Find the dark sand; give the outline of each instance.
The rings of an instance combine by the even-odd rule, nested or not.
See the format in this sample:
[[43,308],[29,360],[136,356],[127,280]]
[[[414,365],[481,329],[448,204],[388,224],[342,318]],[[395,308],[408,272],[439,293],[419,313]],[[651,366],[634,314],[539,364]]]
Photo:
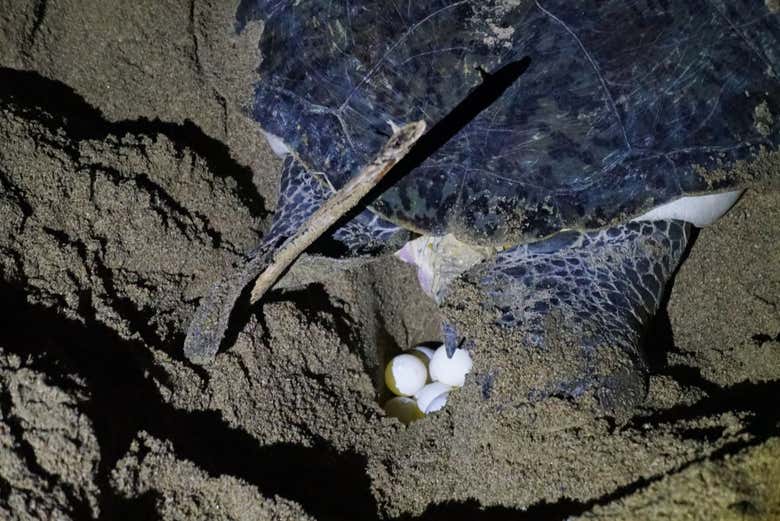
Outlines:
[[257,61],[256,30],[230,40],[231,3],[0,0],[0,389],[0,519],[371,519],[383,516],[434,519],[780,519],[780,197],[777,155],[767,157],[744,176],[755,181],[735,209],[717,224],[701,232],[677,276],[666,307],[658,316],[648,348],[653,374],[646,403],[617,420],[602,415],[591,399],[528,401],[528,389],[571,369],[556,353],[519,352],[475,310],[467,286],[452,312],[477,340],[474,371],[444,410],[406,428],[382,413],[381,369],[388,358],[418,342],[437,339],[439,312],[418,289],[412,269],[391,257],[336,260],[305,254],[212,365],[200,369],[183,361],[182,335],[201,295],[263,235],[274,209],[279,167],[254,125],[241,114],[250,72]]

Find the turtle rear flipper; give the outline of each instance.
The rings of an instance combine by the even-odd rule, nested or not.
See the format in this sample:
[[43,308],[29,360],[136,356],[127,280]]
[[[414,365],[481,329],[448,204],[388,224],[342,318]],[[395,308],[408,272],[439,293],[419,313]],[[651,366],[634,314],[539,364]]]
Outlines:
[[249,306],[249,288],[271,261],[274,251],[299,229],[314,212],[320,208],[329,195],[324,187],[296,160],[291,156],[287,156],[284,161],[277,204],[277,210],[270,228],[260,244],[247,253],[248,260],[243,269],[236,271],[212,286],[208,295],[204,296],[189,326],[184,346],[184,354],[193,363],[205,363],[211,360],[219,349],[234,313]]
[[[211,361],[217,353],[235,313],[258,301],[297,257],[312,243],[355,206],[409,150],[425,131],[425,123],[415,122],[398,128],[374,161],[369,164],[349,183],[337,192],[331,194],[291,155],[285,161],[277,212],[272,225],[262,243],[248,254],[249,259],[242,269],[233,273],[215,285],[200,304],[190,324],[184,344],[184,354],[192,362],[202,364]],[[349,241],[346,246],[357,248],[356,239],[381,240],[392,235],[393,228],[386,222],[360,213],[335,238]]]
[[[531,348],[565,350],[564,356],[575,368],[570,380],[549,382],[546,388],[535,391],[540,397],[555,395],[577,396],[588,390],[594,390],[602,407],[607,411],[626,410],[645,397],[647,368],[641,346],[645,330],[661,305],[665,288],[681,259],[690,237],[691,225],[681,221],[634,222],[594,232],[564,231],[542,241],[516,247],[498,254],[495,258],[472,269],[466,276],[481,287],[483,305],[499,312],[498,324],[521,331],[523,342]],[[574,341],[557,347],[554,340],[573,335]]]

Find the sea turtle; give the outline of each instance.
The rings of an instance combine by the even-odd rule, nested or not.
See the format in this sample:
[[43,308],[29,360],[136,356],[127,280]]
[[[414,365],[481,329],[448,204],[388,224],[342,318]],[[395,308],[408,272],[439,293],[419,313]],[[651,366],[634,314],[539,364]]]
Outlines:
[[[585,362],[580,376],[542,391],[575,395],[594,388],[605,406],[642,395],[645,367],[640,347],[642,331],[658,309],[665,286],[682,257],[693,227],[713,222],[737,200],[740,187],[732,176],[709,176],[706,172],[750,159],[780,143],[780,130],[771,119],[780,107],[780,17],[774,4],[760,0],[687,0],[683,2],[624,0],[463,0],[398,1],[242,0],[238,6],[236,29],[241,32],[249,22],[261,22],[260,63],[251,113],[276,151],[285,157],[277,215],[272,227],[243,270],[226,278],[203,300],[188,331],[184,354],[196,363],[208,362],[218,350],[233,310],[248,302],[252,285],[257,300],[287,264],[405,155],[406,166],[347,219],[331,229],[331,236],[356,252],[397,239],[404,229],[434,239],[406,246],[400,255],[420,265],[421,280],[438,300],[446,297],[446,283],[461,272],[479,284],[487,315],[505,327],[522,329],[528,345],[545,348],[546,322],[555,312],[583,332],[579,355]],[[604,345],[615,355],[612,371],[594,366]],[[460,341],[452,327],[444,328],[448,349]],[[428,144],[405,154],[427,128]],[[430,269],[448,276],[432,282]]]

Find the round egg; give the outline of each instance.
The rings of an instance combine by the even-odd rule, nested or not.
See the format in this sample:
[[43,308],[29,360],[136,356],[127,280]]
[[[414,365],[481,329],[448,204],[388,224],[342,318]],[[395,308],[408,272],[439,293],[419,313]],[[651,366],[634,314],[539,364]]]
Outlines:
[[406,425],[423,417],[424,415],[417,406],[417,401],[411,398],[398,396],[391,399],[385,403],[384,408],[387,415],[394,417]]
[[409,354],[402,354],[393,358],[386,367],[385,372],[385,381],[388,388],[395,394],[401,396],[409,396],[413,395],[425,385],[428,377],[428,372],[425,364],[416,356]]
[[418,345],[411,349],[408,353],[413,355],[421,359],[427,366],[429,362],[433,356],[435,351],[431,348],[423,345]]
[[449,393],[443,393],[432,400],[428,406],[427,410],[426,410],[425,414],[429,414],[440,410],[446,405]]
[[422,387],[415,395],[416,403],[419,410],[426,414],[440,410],[446,403],[448,395],[451,389],[450,386],[440,382],[433,382]]
[[452,358],[447,357],[446,348],[443,344],[435,352],[429,364],[430,377],[435,382],[440,382],[453,387],[461,387],[465,381],[465,375],[472,369],[472,360],[467,350],[463,349],[456,349]]
[[[406,352],[414,356],[415,356],[422,361],[426,368],[426,371],[428,371],[430,361],[434,354],[434,350],[426,346],[419,345]],[[430,383],[431,381],[430,377],[428,377],[425,383]]]

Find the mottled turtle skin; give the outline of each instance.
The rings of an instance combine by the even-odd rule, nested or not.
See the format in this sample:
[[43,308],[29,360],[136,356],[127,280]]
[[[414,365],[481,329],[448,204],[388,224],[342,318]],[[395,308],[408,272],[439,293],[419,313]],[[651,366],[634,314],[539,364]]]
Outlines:
[[[592,388],[606,410],[629,407],[643,399],[647,369],[641,347],[643,332],[660,306],[665,287],[683,255],[691,235],[691,224],[679,221],[630,222],[631,218],[687,194],[727,190],[736,183],[730,176],[708,177],[706,171],[754,157],[762,147],[775,148],[780,141],[780,126],[755,120],[758,113],[778,114],[780,107],[780,16],[760,0],[724,1],[539,0],[327,1],[242,0],[237,11],[237,31],[254,21],[263,23],[258,74],[251,114],[264,131],[278,137],[293,152],[285,161],[278,211],[272,228],[241,271],[227,277],[204,299],[189,329],[184,354],[202,364],[216,354],[233,309],[277,249],[332,192],[345,184],[375,157],[395,127],[422,119],[433,128],[490,74],[512,63],[531,60],[525,72],[493,103],[420,164],[371,201],[371,207],[331,232],[353,252],[394,239],[400,227],[433,236],[449,233],[468,243],[508,248],[462,275],[480,289],[487,318],[519,332],[523,344],[547,349],[551,318],[579,333],[578,347],[572,350],[575,372],[534,391],[535,396],[578,396]],[[451,326],[443,332],[449,348],[461,341]]]
[[482,81],[482,73],[529,56],[530,68],[495,102],[424,163],[385,192],[372,205],[381,215],[410,229],[437,236],[451,231],[461,240],[483,244],[512,245],[566,228],[595,229],[620,222],[685,194],[726,188],[729,181],[713,182],[701,174],[708,169],[753,156],[759,146],[777,144],[780,126],[763,130],[754,124],[755,107],[765,104],[776,115],[780,106],[780,24],[763,0],[736,1],[696,0],[673,2],[611,0],[572,1],[568,0],[519,1],[499,0],[400,2],[377,0],[343,2],[243,0],[237,13],[239,29],[252,19],[264,23],[259,49],[262,55],[252,115],[265,130],[280,137],[311,170],[324,172],[338,189],[378,152],[389,134],[388,120],[398,124],[423,119],[432,127]]

